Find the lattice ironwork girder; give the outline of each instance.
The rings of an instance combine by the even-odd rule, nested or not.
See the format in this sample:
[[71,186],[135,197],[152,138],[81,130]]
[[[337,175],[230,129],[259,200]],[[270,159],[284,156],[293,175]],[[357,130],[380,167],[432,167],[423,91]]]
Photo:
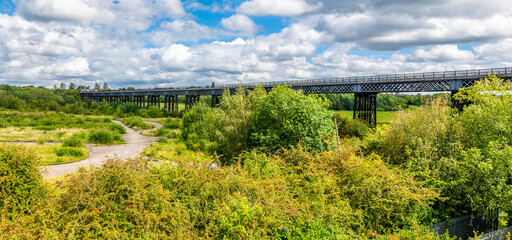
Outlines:
[[320,85],[300,86],[292,86],[292,89],[296,90],[301,89],[302,89],[304,93],[311,94],[317,94],[338,93],[350,93],[354,92],[354,85],[350,84],[345,84],[341,85]]
[[420,82],[399,82],[385,83],[381,83],[361,84],[361,92],[410,92],[433,91],[444,91],[448,90],[449,85],[448,81],[424,81]]

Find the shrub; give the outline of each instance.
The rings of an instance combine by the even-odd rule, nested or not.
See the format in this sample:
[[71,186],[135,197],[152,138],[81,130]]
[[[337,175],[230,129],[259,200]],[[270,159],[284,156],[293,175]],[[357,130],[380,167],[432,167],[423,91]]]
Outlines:
[[366,136],[367,133],[369,133],[370,129],[365,123],[342,116],[338,114],[333,115],[333,119],[336,125],[336,128],[338,132],[338,136],[341,138],[348,137],[348,138],[353,137],[357,137],[361,139]]
[[62,144],[63,147],[79,147],[83,146],[83,142],[82,141],[77,135],[74,135],[64,140]]
[[171,118],[167,119],[166,120],[163,126],[163,127],[169,129],[180,129],[181,127],[181,120],[179,119],[169,119]]
[[144,122],[143,122],[142,118],[134,116],[122,120],[124,124],[125,124],[131,128],[138,129],[149,129],[153,127],[151,125]]
[[80,239],[118,238],[125,239],[151,239],[168,238],[173,239],[196,238],[189,230],[192,225],[189,220],[189,215],[184,212],[184,204],[178,202],[171,198],[172,193],[164,189],[154,174],[149,173],[142,163],[134,160],[126,161],[114,159],[108,161],[100,168],[82,169],[76,174],[72,175],[65,181],[60,182],[62,193],[58,203],[58,211],[66,214],[62,215],[60,220],[62,224],[60,233],[64,236],[73,236]]
[[168,117],[177,118],[182,118],[185,112],[184,110],[180,111],[168,111],[167,114]]
[[438,197],[437,193],[410,177],[405,171],[389,167],[376,154],[365,158],[356,156],[353,149],[347,148],[342,151],[328,151],[321,153],[311,153],[299,146],[284,151],[276,156],[286,163],[287,171],[284,175],[294,183],[308,191],[301,191],[301,195],[308,195],[311,202],[321,201],[324,193],[330,193],[347,200],[352,209],[360,214],[361,223],[353,227],[360,230],[363,225],[365,230],[371,230],[382,233],[386,230],[394,230],[410,226],[415,222],[422,220],[427,214],[433,201]]
[[208,134],[212,131],[209,129],[215,127],[208,123],[205,123],[205,119],[215,118],[217,114],[213,113],[213,111],[217,111],[219,110],[212,109],[203,102],[199,102],[193,106],[190,110],[185,113],[183,117],[182,130],[182,135],[184,140],[187,140],[189,134],[195,134],[209,140],[212,137]]
[[330,174],[326,174],[326,170],[317,168],[306,163],[302,166],[311,166],[308,170],[290,165],[285,164],[280,158],[270,158],[263,154],[253,152],[242,155],[240,162],[248,163],[211,169],[209,167],[193,165],[189,163],[175,164],[164,162],[151,169],[160,180],[164,188],[173,194],[172,198],[184,203],[194,231],[202,238],[224,239],[349,239],[353,233],[350,227],[359,223],[358,216],[351,209],[347,201],[339,196],[339,191]]
[[170,130],[166,128],[162,127],[160,128],[159,128],[153,131],[155,137],[156,136],[166,136],[170,134]]
[[56,151],[57,156],[67,156],[78,157],[82,157],[86,154],[82,150],[78,148],[68,147],[60,147],[62,148],[58,148]]
[[[262,98],[266,96],[266,92],[262,86],[258,86],[246,94],[244,88],[238,88],[236,94],[232,95],[229,91],[225,91],[220,104],[220,108],[212,108],[204,102],[197,104],[183,116],[182,137],[188,141],[187,145],[197,148],[204,146],[208,146],[209,151],[220,155],[222,163],[233,163],[233,159],[242,152],[250,149],[250,140],[252,121],[252,113]],[[189,140],[189,135],[194,135],[194,140]]]
[[438,99],[430,103],[415,110],[408,110],[400,112],[391,124],[384,131],[377,133],[379,140],[378,153],[392,163],[397,164],[403,164],[408,162],[414,158],[428,159],[437,160],[444,156],[450,156],[450,152],[461,148],[456,144],[460,143],[461,131],[460,126],[452,116],[452,109],[448,106],[448,102]]
[[333,136],[335,132],[331,114],[327,109],[328,103],[314,96],[305,95],[300,91],[294,91],[288,86],[275,86],[270,93],[259,102],[256,109],[253,113],[252,138],[254,146],[259,147],[264,147],[272,150],[276,150],[282,147],[292,146],[301,143],[307,148],[316,151],[320,151],[331,148],[333,141]]
[[0,144],[0,210],[5,209],[10,213],[27,210],[31,204],[36,204],[46,195],[46,191],[43,185],[43,181],[38,164],[38,159],[33,151],[28,150],[26,147],[12,144]]
[[108,131],[108,130],[101,129],[99,130],[93,130],[89,133],[88,140],[88,141],[92,143],[103,144],[113,144],[113,143],[122,141],[122,137],[118,134],[115,134]]
[[126,129],[121,124],[115,123],[109,123],[107,126],[110,131],[115,132],[120,134],[124,134],[126,133]]
[[156,106],[150,106],[144,114],[145,117],[156,118],[164,117],[163,116],[163,112]]

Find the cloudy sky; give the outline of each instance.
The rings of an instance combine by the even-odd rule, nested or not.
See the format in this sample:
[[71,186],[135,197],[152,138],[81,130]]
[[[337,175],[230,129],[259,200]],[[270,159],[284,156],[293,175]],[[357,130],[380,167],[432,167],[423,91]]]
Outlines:
[[52,86],[61,82],[92,86],[97,82],[106,82],[112,87],[167,87],[229,83],[369,75],[393,73],[435,71],[512,66],[512,4],[510,0],[288,0],[113,0],[0,0],[0,84]]

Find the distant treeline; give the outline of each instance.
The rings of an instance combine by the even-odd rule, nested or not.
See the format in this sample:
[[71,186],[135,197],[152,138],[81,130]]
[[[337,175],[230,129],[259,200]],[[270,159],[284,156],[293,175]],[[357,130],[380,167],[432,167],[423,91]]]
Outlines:
[[50,89],[42,87],[38,87],[28,86],[22,87],[6,85],[0,85],[0,107],[7,109],[26,111],[60,111],[68,113],[85,113],[88,107],[86,103],[82,101],[80,94],[80,90],[76,89]]
[[54,111],[74,114],[97,115],[113,115],[123,117],[136,115],[146,117],[163,117],[173,113],[168,113],[164,110],[160,110],[156,107],[143,108],[131,103],[126,103],[116,102],[112,103],[102,102],[87,102],[82,99],[80,95],[80,87],[72,87],[65,89],[64,87],[51,89],[40,87],[26,86],[22,87],[6,85],[0,85],[0,110],[4,110],[35,111]]

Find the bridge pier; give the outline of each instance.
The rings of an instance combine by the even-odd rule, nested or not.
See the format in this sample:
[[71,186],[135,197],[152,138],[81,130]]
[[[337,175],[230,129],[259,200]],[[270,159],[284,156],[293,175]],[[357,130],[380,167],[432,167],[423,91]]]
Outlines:
[[200,98],[200,96],[198,95],[186,95],[185,109],[187,110],[192,108],[192,106],[198,102],[199,102]]
[[179,110],[178,99],[178,95],[174,95],[173,97],[171,109],[173,110],[171,111],[174,111],[178,112]]
[[222,95],[212,95],[211,103],[211,107],[214,108],[214,107],[218,107],[220,103],[220,99]]
[[164,98],[164,109],[166,109],[168,111],[178,111],[178,96],[176,95],[165,95]]
[[376,107],[376,101],[377,93],[354,93],[354,106],[353,119],[362,119],[370,125],[376,127],[377,120]]
[[147,107],[151,106],[155,106],[159,108],[160,110],[160,95],[148,95],[148,103]]

